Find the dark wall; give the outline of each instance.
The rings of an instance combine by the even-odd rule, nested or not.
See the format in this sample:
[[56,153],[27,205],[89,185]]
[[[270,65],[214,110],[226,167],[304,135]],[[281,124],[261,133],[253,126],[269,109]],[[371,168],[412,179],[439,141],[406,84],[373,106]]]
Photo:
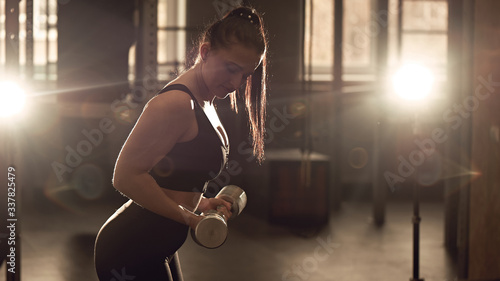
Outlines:
[[[131,91],[128,80],[129,66],[128,58],[130,48],[136,37],[133,18],[135,8],[135,0],[72,0],[70,1],[59,1],[58,10],[58,40],[57,85],[60,92],[57,97],[59,102],[59,124],[61,145],[52,165],[53,169],[49,174],[50,183],[46,187],[55,189],[60,186],[69,186],[68,192],[51,192],[55,200],[76,206],[81,199],[74,194],[95,190],[97,195],[105,191],[112,192],[111,182],[114,160],[130,129],[128,124],[117,118],[114,103]],[[101,123],[108,121],[112,129],[107,133],[101,130]],[[94,136],[93,142],[82,133],[93,132]],[[74,158],[76,162],[67,161]]]
[[[133,0],[72,0],[58,6],[58,85],[60,89],[73,89],[60,96],[60,100],[79,101],[106,102],[112,101],[128,90],[128,54],[135,37],[134,31],[133,16],[135,5]],[[86,88],[79,90],[74,88]]]
[[475,99],[470,100],[471,105],[477,104],[472,109],[473,128],[472,139],[472,160],[473,170],[479,173],[476,179],[472,182],[470,192],[469,265],[469,280],[491,280],[500,278],[500,251],[500,225],[498,220],[500,216],[500,175],[499,171],[500,165],[500,97],[498,93],[500,89],[500,18],[498,14],[500,10],[500,2],[492,0],[475,1],[475,37],[474,44],[475,50],[474,57],[475,71],[473,79]]
[[302,55],[302,31],[303,27],[302,20],[302,1],[298,0],[280,1],[255,0],[251,2],[253,6],[264,14],[265,23],[268,29],[268,35],[270,42],[270,65],[271,83],[276,84],[285,84],[299,81],[300,70]]

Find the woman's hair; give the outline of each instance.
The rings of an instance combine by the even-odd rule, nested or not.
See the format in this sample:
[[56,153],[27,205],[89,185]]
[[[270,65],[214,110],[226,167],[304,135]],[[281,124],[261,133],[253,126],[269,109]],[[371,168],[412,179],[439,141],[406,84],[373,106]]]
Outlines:
[[[212,49],[227,48],[231,45],[236,43],[240,43],[246,46],[254,47],[257,52],[262,55],[260,63],[252,75],[247,78],[244,93],[244,98],[245,108],[249,118],[250,133],[253,147],[253,153],[256,157],[259,164],[264,158],[264,146],[265,124],[266,109],[267,61],[267,54],[268,46],[267,35],[263,24],[262,17],[253,9],[242,7],[234,9],[208,27],[202,35],[199,44],[209,43]],[[237,112],[236,97],[236,93],[241,97],[241,88],[234,93],[230,95],[232,108]],[[199,53],[195,63],[200,61]]]

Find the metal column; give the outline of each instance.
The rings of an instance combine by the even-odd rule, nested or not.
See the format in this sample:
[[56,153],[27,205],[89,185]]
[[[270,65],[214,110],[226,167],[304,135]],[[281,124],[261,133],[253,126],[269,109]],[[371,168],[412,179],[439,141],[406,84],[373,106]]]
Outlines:
[[19,73],[19,0],[6,0],[5,5],[5,23],[6,39],[5,44],[6,56],[5,60],[6,64],[6,71],[10,77],[8,78],[16,78]]
[[342,138],[340,137],[341,131],[341,98],[343,81],[342,80],[343,69],[342,56],[343,28],[343,23],[344,9],[343,0],[334,0],[334,48],[333,53],[334,57],[333,70],[333,85],[332,102],[334,107],[333,126],[332,132],[330,136],[330,142],[332,146],[331,159],[330,174],[332,175],[330,179],[332,204],[332,210],[339,210],[341,206],[341,196],[342,192],[341,179],[341,164]]
[[[157,34],[158,26],[157,22],[158,4],[158,0],[147,0],[145,1],[139,1],[138,13],[139,13],[138,39],[136,47],[135,80],[135,88],[142,88],[148,90],[148,95],[153,95],[158,90],[151,86],[151,84],[157,83],[158,64],[157,59]],[[141,98],[141,100],[135,100],[138,102],[146,101],[148,99]],[[134,100],[137,98],[134,94]]]
[[[382,175],[384,174],[385,166],[381,159],[380,155],[384,155],[384,151],[385,147],[381,139],[385,134],[385,121],[384,110],[378,106],[377,111],[378,122],[374,128],[373,161],[373,172],[372,176],[373,182],[373,211],[374,223],[379,226],[383,225],[385,221],[387,190],[387,185],[384,180]],[[388,56],[388,27],[389,21],[388,17],[389,11],[389,0],[377,0],[376,14],[380,16],[380,31],[377,37],[376,48],[377,55],[376,59],[377,71],[377,99],[381,100],[386,90],[386,83]]]

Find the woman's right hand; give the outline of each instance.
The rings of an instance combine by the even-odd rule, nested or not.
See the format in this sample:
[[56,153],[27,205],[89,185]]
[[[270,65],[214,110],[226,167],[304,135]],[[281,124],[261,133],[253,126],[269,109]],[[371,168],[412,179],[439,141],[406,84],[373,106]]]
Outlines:
[[220,213],[224,216],[226,220],[230,218],[232,214],[230,210],[231,210],[232,204],[229,202],[220,198],[208,198],[202,197],[199,205],[197,210],[202,212],[206,212],[210,210],[214,210]]

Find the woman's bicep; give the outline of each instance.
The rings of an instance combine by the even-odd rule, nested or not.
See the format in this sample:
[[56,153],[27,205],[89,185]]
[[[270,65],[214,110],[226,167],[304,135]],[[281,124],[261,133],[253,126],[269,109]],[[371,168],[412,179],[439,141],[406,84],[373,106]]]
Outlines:
[[160,160],[168,153],[175,144],[180,139],[187,129],[185,121],[189,112],[183,109],[182,101],[170,101],[153,98],[146,106],[133,129],[129,135],[122,148],[115,167],[115,173],[142,173],[147,172]]

